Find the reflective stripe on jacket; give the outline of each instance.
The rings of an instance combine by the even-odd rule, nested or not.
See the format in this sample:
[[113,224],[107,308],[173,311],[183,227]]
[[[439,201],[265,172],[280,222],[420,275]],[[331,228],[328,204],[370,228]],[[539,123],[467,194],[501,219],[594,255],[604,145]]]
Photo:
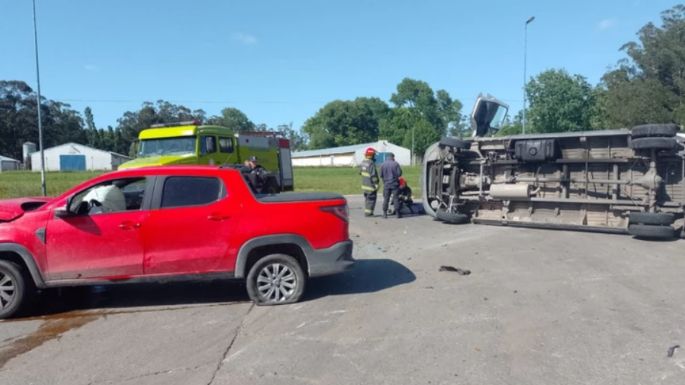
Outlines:
[[360,168],[360,174],[362,177],[362,189],[365,191],[377,191],[379,183],[379,180],[376,166],[374,161],[370,159],[366,159],[361,162]]

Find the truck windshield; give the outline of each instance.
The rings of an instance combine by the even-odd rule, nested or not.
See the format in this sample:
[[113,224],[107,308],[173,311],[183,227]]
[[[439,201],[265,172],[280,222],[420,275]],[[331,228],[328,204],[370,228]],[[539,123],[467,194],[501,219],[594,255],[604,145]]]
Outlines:
[[186,137],[160,138],[161,139],[146,139],[141,141],[140,148],[138,155],[142,157],[148,156],[178,154],[195,153],[196,136],[188,136]]

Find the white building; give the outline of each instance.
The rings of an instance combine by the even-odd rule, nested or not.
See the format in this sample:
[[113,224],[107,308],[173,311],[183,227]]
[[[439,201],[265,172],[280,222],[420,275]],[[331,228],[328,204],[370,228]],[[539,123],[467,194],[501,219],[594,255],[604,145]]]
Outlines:
[[20,168],[20,161],[19,161],[15,159],[3,156],[0,155],[0,172],[6,171],[10,171],[19,170]]
[[393,153],[397,162],[403,166],[407,166],[411,164],[411,157],[410,150],[396,145],[384,140],[381,140],[376,142],[331,148],[294,152],[292,155],[293,166],[299,167],[344,166],[352,167],[357,166],[364,160],[364,153],[368,147],[373,147],[377,152],[376,161],[381,164],[385,159],[385,154],[389,152]]
[[[117,153],[106,151],[75,143],[67,143],[53,147],[44,150],[45,167],[46,171],[74,171],[97,170],[115,170],[121,164],[131,159],[130,157]],[[31,153],[31,169],[34,171],[39,171],[41,166],[40,157],[40,151]]]

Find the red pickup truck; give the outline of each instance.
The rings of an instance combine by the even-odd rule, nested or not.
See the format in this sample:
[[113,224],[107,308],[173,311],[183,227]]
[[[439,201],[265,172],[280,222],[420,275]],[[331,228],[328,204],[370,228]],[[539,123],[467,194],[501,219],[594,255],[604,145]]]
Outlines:
[[206,166],[178,166],[134,169],[108,173],[81,184],[56,198],[20,198],[0,201],[0,318],[7,318],[17,313],[35,288],[167,280],[171,279],[226,278],[245,279],[249,297],[257,304],[279,304],[296,302],[302,297],[307,278],[342,272],[354,264],[348,230],[348,206],[343,196],[330,193],[288,193],[273,195],[255,195],[246,183],[240,171],[230,168]]

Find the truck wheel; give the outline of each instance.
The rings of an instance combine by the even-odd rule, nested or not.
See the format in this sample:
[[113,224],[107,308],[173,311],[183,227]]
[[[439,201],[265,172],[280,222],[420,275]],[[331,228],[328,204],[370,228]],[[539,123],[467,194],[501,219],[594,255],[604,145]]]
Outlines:
[[443,147],[447,146],[452,147],[456,149],[460,149],[465,150],[470,149],[471,145],[471,142],[462,140],[457,138],[447,137],[446,138],[442,138],[439,143],[440,146]]
[[642,224],[647,225],[666,226],[670,226],[675,220],[675,216],[671,213],[661,213],[639,212],[631,212],[629,215],[629,224]]
[[681,145],[674,138],[662,137],[647,137],[643,138],[633,139],[631,142],[631,148],[638,150],[677,150],[681,149]]
[[469,222],[469,216],[465,214],[461,213],[456,213],[448,212],[444,210],[438,210],[436,213],[436,218],[441,221],[451,224],[464,224]]
[[654,239],[661,239],[666,240],[675,238],[675,233],[674,229],[670,226],[659,226],[636,224],[631,224],[628,229],[629,233],[637,238]]
[[646,124],[633,127],[631,131],[632,138],[655,137],[674,137],[679,130],[677,125],[673,124]]
[[306,278],[304,273],[298,261],[294,258],[288,255],[282,254],[273,254],[258,260],[250,269],[247,278],[247,291],[250,298],[256,305],[272,305],[293,303],[298,301],[304,293]]
[[20,267],[14,263],[9,261],[0,260],[0,319],[10,318],[17,313],[23,304],[26,296],[27,286],[24,276],[21,272]]

